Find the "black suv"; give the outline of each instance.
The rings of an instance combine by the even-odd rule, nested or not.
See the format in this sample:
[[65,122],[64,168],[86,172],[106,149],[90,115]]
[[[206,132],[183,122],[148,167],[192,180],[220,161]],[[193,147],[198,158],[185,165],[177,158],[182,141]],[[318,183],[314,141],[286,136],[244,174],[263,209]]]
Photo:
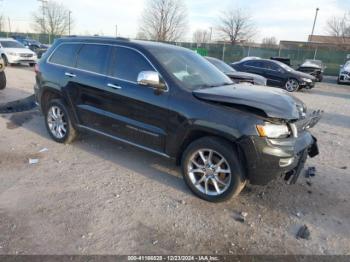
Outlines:
[[61,143],[71,143],[80,130],[87,130],[146,150],[173,159],[182,166],[184,180],[192,191],[201,198],[210,201],[220,201],[239,194],[248,180],[253,184],[263,185],[282,174],[292,182],[296,180],[308,154],[313,157],[318,154],[316,140],[307,129],[314,126],[321,116],[317,112],[307,116],[305,104],[283,91],[260,86],[235,85],[228,77],[207,61],[193,51],[174,46],[152,42],[132,41],[125,39],[103,38],[70,37],[57,40],[40,61],[36,69],[36,83],[35,90],[36,98],[44,114],[47,130],[54,140]]
[[232,67],[238,71],[256,74],[260,75],[267,78],[267,85],[277,87],[283,88],[289,92],[297,91],[302,88],[310,89],[314,87],[316,78],[308,74],[297,71],[293,69],[289,66],[279,61],[270,60],[266,59],[251,59],[231,64]]

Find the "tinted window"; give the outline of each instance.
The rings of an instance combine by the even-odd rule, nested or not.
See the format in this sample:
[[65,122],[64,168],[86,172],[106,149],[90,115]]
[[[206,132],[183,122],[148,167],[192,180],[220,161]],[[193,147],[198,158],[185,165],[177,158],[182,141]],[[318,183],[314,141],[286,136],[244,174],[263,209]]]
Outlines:
[[280,69],[280,68],[277,64],[270,62],[266,62],[265,64],[267,69],[273,70],[275,71],[279,71]]
[[105,45],[101,45],[87,44],[88,45],[83,45],[83,46],[79,53],[77,61],[77,68],[88,71],[102,74],[103,73],[104,73],[105,66],[108,59],[109,46]]
[[261,68],[264,68],[264,63],[260,61],[256,60],[251,60],[246,62],[245,61],[244,66],[249,66]]
[[112,76],[125,80],[136,82],[138,75],[141,71],[154,71],[153,67],[149,63],[142,55],[137,52],[133,50],[128,48],[116,47],[115,50],[115,62],[114,66],[111,71]]
[[75,66],[75,61],[77,53],[79,50],[81,46],[80,44],[64,44],[60,46],[59,46],[53,54],[50,59],[50,62],[53,63],[66,66],[73,67]]

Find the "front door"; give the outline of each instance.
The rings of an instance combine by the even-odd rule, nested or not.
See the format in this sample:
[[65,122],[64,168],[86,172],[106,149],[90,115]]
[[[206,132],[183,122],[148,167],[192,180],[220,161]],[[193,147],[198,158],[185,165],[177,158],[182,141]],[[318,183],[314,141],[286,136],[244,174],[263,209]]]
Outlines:
[[165,91],[160,93],[153,88],[146,86],[138,85],[137,80],[138,74],[143,71],[157,71],[145,56],[136,50],[128,47],[117,46],[113,48],[112,62],[109,67],[108,77],[106,77],[105,87],[108,88],[104,99],[105,103],[105,108],[108,113],[103,123],[103,128],[107,133],[120,138],[144,147],[163,153],[165,149],[165,139],[167,132],[168,113],[167,104],[169,93]]

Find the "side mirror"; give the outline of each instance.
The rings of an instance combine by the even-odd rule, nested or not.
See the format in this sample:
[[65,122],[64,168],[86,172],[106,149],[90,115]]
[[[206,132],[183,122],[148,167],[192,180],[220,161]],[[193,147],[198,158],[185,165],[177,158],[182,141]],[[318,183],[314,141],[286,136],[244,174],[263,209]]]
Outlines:
[[137,79],[137,83],[140,85],[146,86],[150,86],[158,90],[159,90],[163,91],[167,89],[166,85],[163,83],[162,83],[158,72],[154,71],[144,71],[140,72]]

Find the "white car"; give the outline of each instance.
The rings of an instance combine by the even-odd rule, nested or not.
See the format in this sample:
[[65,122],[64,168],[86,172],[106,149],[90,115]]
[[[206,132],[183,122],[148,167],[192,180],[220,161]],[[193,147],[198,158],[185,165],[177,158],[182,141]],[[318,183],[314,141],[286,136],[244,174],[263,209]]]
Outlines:
[[345,83],[350,83],[350,61],[347,61],[345,65],[341,66],[341,67],[338,79],[338,84]]
[[26,63],[30,65],[30,66],[34,66],[38,60],[37,57],[36,53],[35,53],[17,41],[13,39],[9,38],[0,38],[0,50],[1,56],[3,59],[5,63],[5,65],[17,64]]

